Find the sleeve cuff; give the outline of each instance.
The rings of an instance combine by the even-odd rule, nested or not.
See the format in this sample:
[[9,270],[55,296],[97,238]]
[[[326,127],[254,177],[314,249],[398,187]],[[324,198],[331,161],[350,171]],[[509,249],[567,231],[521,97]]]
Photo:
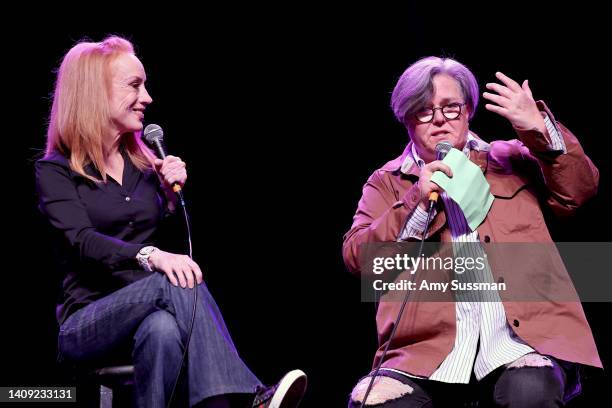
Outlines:
[[[422,233],[425,227],[427,220],[427,211],[423,210],[420,206],[417,206],[410,216],[403,230],[400,234],[399,240],[406,240],[411,238],[420,239],[422,238]],[[432,217],[436,215],[436,210],[434,207]]]
[[539,100],[536,104],[544,120],[545,130],[531,129],[515,129],[520,139],[532,153],[554,153],[559,154],[566,153],[565,143],[562,134],[556,124],[554,116],[550,111],[544,102]]
[[118,264],[122,264],[124,262],[136,262],[136,256],[143,247],[151,245],[147,243],[137,244],[129,243],[125,243],[118,252],[117,257],[119,260]]
[[567,150],[563,139],[556,127],[550,119],[547,113],[543,112],[544,116],[544,120],[551,142],[548,147],[550,151],[560,152],[567,153]]

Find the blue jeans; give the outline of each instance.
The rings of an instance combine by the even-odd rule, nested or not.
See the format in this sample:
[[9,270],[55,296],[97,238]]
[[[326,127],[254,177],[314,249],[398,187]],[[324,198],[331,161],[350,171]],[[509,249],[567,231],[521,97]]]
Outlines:
[[[192,315],[194,289],[175,287],[161,273],[154,273],[86,306],[69,316],[60,328],[58,343],[60,360],[86,365],[99,364],[119,350],[130,349],[135,372],[135,402],[138,407],[165,407],[178,373]],[[243,393],[254,393],[260,382],[241,360],[230,337],[220,312],[205,284],[197,285],[198,299],[195,321],[183,372],[186,377],[184,385],[188,390],[188,405],[192,406],[207,398],[224,394]]]

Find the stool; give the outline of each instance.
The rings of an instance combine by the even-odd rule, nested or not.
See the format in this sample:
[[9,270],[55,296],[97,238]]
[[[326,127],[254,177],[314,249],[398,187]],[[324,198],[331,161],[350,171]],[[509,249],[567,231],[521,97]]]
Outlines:
[[95,383],[100,385],[99,392],[100,408],[113,408],[113,393],[120,388],[130,387],[133,385],[134,365],[125,365],[123,366],[112,366],[100,368],[95,370],[90,373],[92,378]]

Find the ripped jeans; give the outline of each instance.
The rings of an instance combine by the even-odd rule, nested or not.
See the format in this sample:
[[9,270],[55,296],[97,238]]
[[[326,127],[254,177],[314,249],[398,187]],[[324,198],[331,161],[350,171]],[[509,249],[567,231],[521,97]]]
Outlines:
[[[511,364],[498,368],[478,382],[473,374],[470,384],[453,384],[410,377],[391,371],[381,369],[367,401],[366,407],[395,408],[429,408],[473,406],[482,407],[511,407],[530,408],[563,407],[567,401],[579,392],[568,386],[568,374],[574,367],[568,365],[565,369],[555,358],[547,356],[539,356],[545,363],[530,364],[523,356]],[[353,391],[347,407],[356,408],[360,406],[371,377],[367,376],[360,381]]]

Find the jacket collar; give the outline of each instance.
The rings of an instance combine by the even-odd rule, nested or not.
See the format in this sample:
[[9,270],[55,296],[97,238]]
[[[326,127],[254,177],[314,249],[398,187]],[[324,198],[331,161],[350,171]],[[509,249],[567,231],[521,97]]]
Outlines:
[[[418,176],[420,172],[418,163],[413,154],[413,148],[414,144],[411,140],[408,144],[401,155],[397,158],[385,164],[381,169],[382,170],[393,172],[400,171],[404,174]],[[464,149],[465,153],[470,155],[470,158],[478,164],[484,172],[485,168],[487,152],[490,150],[490,144],[484,141],[474,133],[469,130],[466,145]]]

